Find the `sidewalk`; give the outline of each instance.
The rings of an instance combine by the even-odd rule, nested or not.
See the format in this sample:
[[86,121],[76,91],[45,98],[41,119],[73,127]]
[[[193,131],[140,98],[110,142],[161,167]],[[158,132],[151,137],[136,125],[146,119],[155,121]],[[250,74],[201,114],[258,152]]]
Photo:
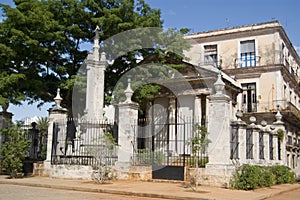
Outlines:
[[32,177],[20,179],[9,179],[5,176],[0,176],[0,184],[8,184],[29,186],[68,190],[91,192],[97,192],[114,194],[156,198],[163,199],[173,199],[184,200],[188,199],[195,200],[209,200],[213,199],[220,200],[236,200],[245,199],[258,200],[263,199],[288,191],[294,190],[300,188],[300,184],[289,184],[273,186],[269,188],[264,188],[251,191],[242,191],[213,187],[203,186],[199,186],[200,192],[193,192],[188,188],[183,187],[182,183],[152,182],[128,181],[117,181],[107,184],[97,184],[90,181],[82,180],[53,179],[46,177]]

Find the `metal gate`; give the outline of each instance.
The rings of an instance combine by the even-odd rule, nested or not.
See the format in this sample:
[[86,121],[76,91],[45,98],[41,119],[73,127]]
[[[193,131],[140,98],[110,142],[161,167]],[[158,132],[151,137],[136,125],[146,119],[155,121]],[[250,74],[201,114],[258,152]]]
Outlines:
[[192,119],[188,120],[185,120],[177,120],[176,119],[177,123],[169,123],[159,122],[159,120],[154,121],[150,120],[141,120],[139,124],[138,133],[138,143],[134,161],[135,165],[152,165],[152,178],[155,179],[180,180],[184,180],[184,174],[186,166],[193,166],[195,162],[196,158],[192,153],[192,146],[189,142],[192,137],[194,136],[193,131],[193,123]]

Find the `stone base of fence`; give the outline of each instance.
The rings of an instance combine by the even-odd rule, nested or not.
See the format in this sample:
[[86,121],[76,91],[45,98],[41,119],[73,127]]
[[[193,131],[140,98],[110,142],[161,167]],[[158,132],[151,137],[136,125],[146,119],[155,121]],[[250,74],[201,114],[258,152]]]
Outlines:
[[201,185],[215,186],[219,187],[223,187],[227,188],[230,187],[230,178],[231,178],[235,168],[234,167],[233,165],[211,165],[207,164],[205,168],[201,168],[195,169],[197,168],[187,168],[186,171],[186,182],[192,182],[194,185],[194,180],[191,181],[191,179],[196,178],[198,179],[198,184]]
[[74,179],[91,180],[93,170],[91,166],[73,165],[51,165],[51,167],[49,170],[49,175],[51,178],[70,179]]

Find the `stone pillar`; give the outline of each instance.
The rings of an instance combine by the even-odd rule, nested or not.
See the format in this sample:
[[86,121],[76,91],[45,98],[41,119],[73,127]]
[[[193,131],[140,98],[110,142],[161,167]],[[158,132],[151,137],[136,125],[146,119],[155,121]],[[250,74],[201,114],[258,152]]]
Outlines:
[[57,95],[54,99],[55,101],[55,105],[52,109],[51,107],[48,111],[49,113],[48,135],[47,142],[47,150],[46,159],[44,162],[46,172],[44,173],[49,174],[51,166],[51,157],[52,153],[53,141],[54,123],[58,121],[65,120],[67,119],[67,109],[64,108],[60,106],[62,99],[60,95],[60,89],[58,89],[57,91]]
[[272,133],[268,132],[264,132],[263,138],[264,142],[264,156],[266,163],[269,163],[270,161],[270,157],[269,142],[269,135]]
[[239,160],[240,164],[242,164],[246,163],[246,134],[247,126],[245,122],[244,124],[240,125],[239,128],[239,133],[238,131],[239,137]]
[[259,161],[259,135],[260,129],[256,128],[254,128],[253,131],[253,160],[254,164],[257,164]]
[[216,94],[209,96],[209,102],[208,125],[208,137],[211,141],[208,148],[209,160],[209,164],[231,164],[230,157],[230,103],[230,99],[224,92],[225,85],[221,78],[221,74],[219,74],[216,83],[214,84],[215,88]]
[[208,147],[208,156],[209,161],[206,165],[205,175],[210,176],[211,181],[218,183],[218,184],[226,187],[229,185],[230,179],[234,170],[234,166],[232,161],[230,157],[231,146],[230,142],[231,138],[230,117],[231,116],[230,105],[230,97],[224,94],[225,84],[222,80],[220,73],[214,85],[216,93],[208,97],[209,101],[208,106],[208,122],[207,120],[208,137],[211,141]]
[[118,114],[117,118],[118,126],[118,146],[119,144],[118,153],[118,161],[116,164],[116,168],[119,173],[119,178],[123,179],[128,177],[128,173],[122,174],[122,172],[128,172],[131,165],[133,157],[134,149],[137,145],[137,140],[138,118],[138,104],[131,101],[131,99],[133,92],[130,85],[130,81],[129,79],[127,88],[125,91],[126,100],[124,102],[117,105]]
[[104,93],[104,84],[105,70],[107,65],[106,56],[105,52],[101,53],[101,57],[99,59],[99,35],[98,28],[96,28],[96,35],[94,41],[93,52],[89,53],[85,61],[84,62],[86,66],[87,72],[87,80],[86,99],[86,103],[85,114],[87,119],[92,120],[102,120],[103,118]]
[[276,131],[274,132],[273,133],[273,158],[274,162],[277,162],[278,160],[278,135]]
[[[273,143],[275,149],[276,146],[276,149],[274,151],[274,156],[276,153],[276,159],[279,164],[283,165],[287,165],[286,146],[287,139],[286,137],[287,133],[284,124],[285,123],[281,121],[282,117],[281,112],[280,114],[279,110],[275,116],[276,120],[273,124],[273,127],[276,139],[276,143],[275,140]],[[278,140],[280,140],[278,137],[278,132],[276,132],[280,129],[284,131],[284,135],[282,139],[282,141],[280,141],[281,145],[281,153],[280,151],[281,157],[280,155],[281,159],[282,160],[278,160],[279,155],[278,154]],[[273,139],[274,140],[274,136]],[[274,158],[275,160],[275,157]]]
[[195,100],[194,105],[195,103],[194,108],[194,121],[200,123],[201,125],[201,98],[199,96],[195,96]]

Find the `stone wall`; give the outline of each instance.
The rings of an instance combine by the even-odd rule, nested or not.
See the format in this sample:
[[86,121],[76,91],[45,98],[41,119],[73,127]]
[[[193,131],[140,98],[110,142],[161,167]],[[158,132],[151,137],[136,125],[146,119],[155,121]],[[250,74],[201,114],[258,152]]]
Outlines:
[[49,175],[52,178],[71,179],[76,179],[91,180],[92,172],[92,167],[90,166],[71,165],[70,165],[51,165],[51,167]]

